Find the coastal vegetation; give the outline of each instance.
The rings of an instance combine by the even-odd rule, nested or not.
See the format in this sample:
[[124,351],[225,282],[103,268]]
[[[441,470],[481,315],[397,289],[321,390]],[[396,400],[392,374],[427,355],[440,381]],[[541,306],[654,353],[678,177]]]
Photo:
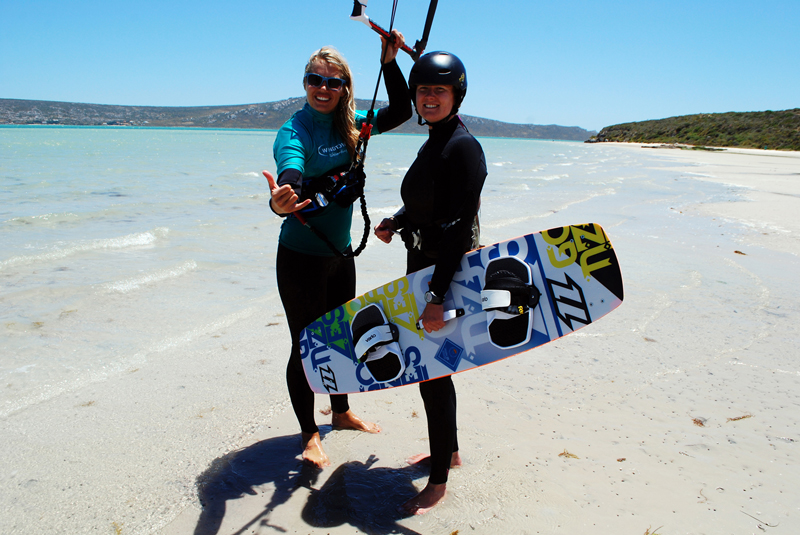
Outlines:
[[800,108],[781,111],[737,112],[680,116],[663,119],[619,124],[603,128],[598,135],[593,137],[587,142],[621,142],[682,144],[698,146],[725,147],[734,147],[800,151]]

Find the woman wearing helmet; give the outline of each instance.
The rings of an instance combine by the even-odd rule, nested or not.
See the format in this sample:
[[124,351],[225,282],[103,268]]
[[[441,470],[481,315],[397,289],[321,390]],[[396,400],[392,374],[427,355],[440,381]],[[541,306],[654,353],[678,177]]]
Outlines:
[[[487,172],[484,154],[481,146],[456,115],[467,89],[465,65],[454,55],[446,52],[432,52],[421,57],[413,67],[409,76],[409,91],[419,116],[419,123],[428,125],[429,137],[403,179],[401,193],[404,205],[396,215],[383,221],[373,229],[380,240],[389,244],[394,232],[399,232],[407,248],[407,274],[435,265],[426,300],[427,304],[420,318],[427,333],[443,329],[443,298],[464,253],[477,247],[478,240],[476,224],[481,192]],[[449,468],[461,465],[456,430],[456,394],[452,380],[450,376],[419,383],[426,412],[430,446],[430,476],[425,489],[401,507],[410,514],[423,514],[437,504],[445,495]],[[420,455],[413,460],[420,461],[428,456]]]
[[[322,47],[311,56],[306,66],[303,81],[307,103],[277,133],[273,148],[278,174],[277,180],[265,170],[271,193],[270,206],[275,213],[285,218],[281,227],[276,264],[278,286],[292,340],[292,346],[286,374],[291,402],[301,429],[304,462],[321,468],[331,463],[322,446],[314,415],[314,394],[308,384],[302,367],[299,336],[303,328],[330,310],[355,297],[355,265],[352,257],[343,258],[334,254],[327,244],[305,227],[297,217],[287,217],[310,206],[317,182],[342,170],[349,168],[362,124],[367,120],[367,112],[355,111],[355,98],[350,68],[340,53],[331,47]],[[391,44],[382,39],[382,57],[385,81],[390,104],[376,113],[373,119],[373,133],[385,132],[405,122],[413,114],[407,99],[407,85],[395,58],[404,41],[401,33],[394,29]],[[331,202],[325,206],[314,206],[314,213],[303,212],[315,227],[324,230],[329,240],[341,253],[350,252],[350,234],[353,205]],[[362,420],[350,410],[347,395],[330,395],[332,426],[376,433],[381,430],[377,424]]]

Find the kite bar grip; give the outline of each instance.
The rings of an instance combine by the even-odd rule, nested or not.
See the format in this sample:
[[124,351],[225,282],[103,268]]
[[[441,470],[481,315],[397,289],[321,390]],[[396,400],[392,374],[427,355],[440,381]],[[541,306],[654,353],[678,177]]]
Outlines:
[[[371,28],[382,36],[389,41],[393,41],[393,38],[387,31],[377,24],[370,20],[369,19],[369,24]],[[406,45],[402,45],[401,49],[410,55],[414,60],[418,59],[419,55],[417,52]]]

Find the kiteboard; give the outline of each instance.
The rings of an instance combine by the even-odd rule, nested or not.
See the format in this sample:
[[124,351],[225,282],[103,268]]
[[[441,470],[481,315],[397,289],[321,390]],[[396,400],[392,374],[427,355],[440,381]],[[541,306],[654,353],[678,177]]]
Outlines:
[[304,329],[300,337],[301,358],[307,379],[313,392],[336,394],[364,392],[412,384],[473,369],[529,350],[569,334],[592,323],[617,308],[623,301],[623,281],[614,248],[600,225],[592,223],[553,228],[476,249],[465,254],[444,298],[445,328],[428,334],[418,322],[426,303],[424,299],[434,266],[407,275],[368,292],[327,313]]

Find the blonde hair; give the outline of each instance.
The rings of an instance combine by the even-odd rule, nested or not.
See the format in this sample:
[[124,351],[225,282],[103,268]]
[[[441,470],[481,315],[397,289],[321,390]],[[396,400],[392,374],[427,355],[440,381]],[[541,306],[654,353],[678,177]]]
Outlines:
[[333,123],[346,144],[349,154],[353,156],[359,135],[359,131],[355,125],[355,101],[352,74],[347,62],[338,50],[329,46],[324,46],[311,55],[305,68],[304,74],[308,74],[312,69],[315,62],[324,62],[337,68],[346,82],[342,89],[342,94],[334,114]]

